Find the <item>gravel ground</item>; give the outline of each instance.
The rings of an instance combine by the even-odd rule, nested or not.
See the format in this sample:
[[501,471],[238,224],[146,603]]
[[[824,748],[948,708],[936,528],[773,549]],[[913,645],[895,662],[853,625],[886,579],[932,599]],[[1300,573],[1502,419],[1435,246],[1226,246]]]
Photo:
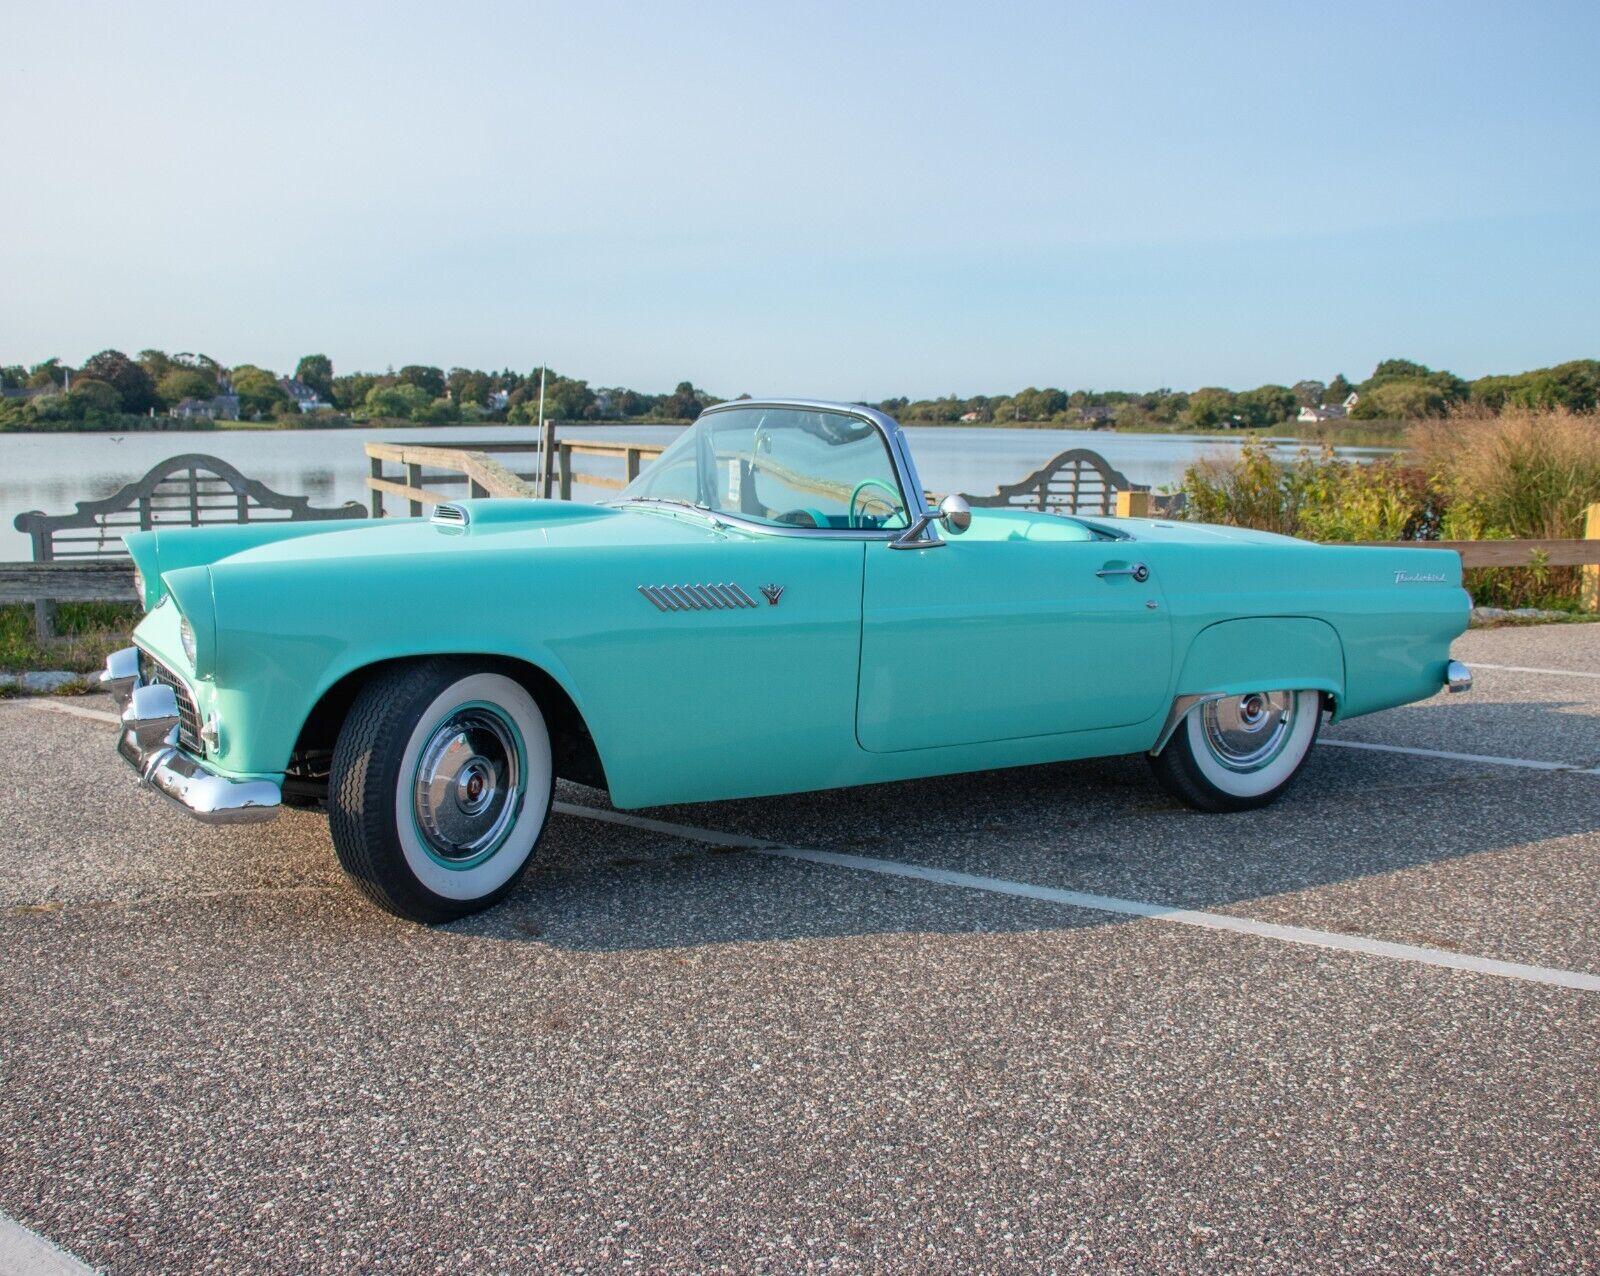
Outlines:
[[[49,782],[0,787],[0,1209],[107,1272],[942,1271],[1600,1271],[1600,995],[769,857],[558,815],[518,893],[490,914],[430,931],[369,908],[336,870],[323,819],[294,811],[258,830],[206,830],[135,791],[102,723],[0,701],[0,746]],[[1135,758],[647,813],[653,817],[765,839],[1600,974],[1600,777],[1325,747],[1283,803],[1249,816],[1200,817],[1167,804]],[[1476,691],[1331,728],[1327,738],[1584,764],[1600,761],[1600,680],[1481,670]],[[1474,630],[1457,647],[1469,661],[1600,673],[1600,626]],[[561,800],[604,807],[603,794],[564,785]]]

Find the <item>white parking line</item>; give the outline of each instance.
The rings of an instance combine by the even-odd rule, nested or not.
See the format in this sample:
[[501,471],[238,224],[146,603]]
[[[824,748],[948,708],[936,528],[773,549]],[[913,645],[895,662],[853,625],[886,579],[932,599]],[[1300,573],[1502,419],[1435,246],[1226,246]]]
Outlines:
[[1043,886],[851,854],[801,849],[741,835],[681,825],[618,812],[559,802],[552,807],[558,813],[647,830],[705,844],[741,848],[773,856],[1076,907],[1373,956],[1581,990],[1600,991],[1600,975],[1514,963],[1345,934],[1284,925],[1254,919]]
[[37,1234],[0,1213],[0,1272],[7,1276],[94,1276],[94,1270]]
[[50,698],[26,697],[16,702],[26,707],[78,717],[120,726],[121,719],[115,714],[109,712],[87,708],[62,699]]
[[1402,754],[1447,760],[1538,770],[1591,775],[1600,775],[1600,768],[1587,768],[1574,764],[1471,754],[1358,741],[1322,738],[1318,743],[1323,746]]
[[1519,672],[1544,675],[1563,676],[1595,679],[1600,677],[1600,673],[1581,671],[1489,664],[1473,661],[1470,666],[1474,670],[1484,669],[1500,671]]

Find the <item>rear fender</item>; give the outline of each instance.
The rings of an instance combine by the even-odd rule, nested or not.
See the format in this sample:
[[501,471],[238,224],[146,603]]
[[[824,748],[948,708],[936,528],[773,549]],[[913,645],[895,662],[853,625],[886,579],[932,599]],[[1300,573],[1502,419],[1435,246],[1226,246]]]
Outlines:
[[1185,656],[1175,689],[1173,706],[1152,751],[1160,750],[1185,712],[1201,699],[1273,690],[1319,690],[1336,703],[1343,694],[1345,682],[1344,654],[1337,631],[1324,621],[1303,617],[1270,617],[1224,621],[1209,626],[1196,636]]

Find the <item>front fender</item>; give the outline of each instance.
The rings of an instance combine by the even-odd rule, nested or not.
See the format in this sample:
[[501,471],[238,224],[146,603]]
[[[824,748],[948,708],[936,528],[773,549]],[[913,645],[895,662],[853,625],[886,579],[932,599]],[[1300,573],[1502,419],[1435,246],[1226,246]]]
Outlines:
[[[540,624],[540,599],[495,578],[498,564],[457,561],[450,583],[452,599],[474,599],[473,606],[461,606],[430,590],[412,562],[400,558],[369,560],[358,569],[298,568],[292,563],[220,564],[212,568],[215,636],[214,704],[222,721],[222,748],[212,760],[225,775],[246,777],[282,775],[305,723],[323,696],[342,679],[374,664],[443,655],[466,655],[514,660],[538,667],[559,685],[587,720],[590,715],[573,677],[546,641],[547,627]],[[604,760],[607,743],[596,737],[595,744]]]

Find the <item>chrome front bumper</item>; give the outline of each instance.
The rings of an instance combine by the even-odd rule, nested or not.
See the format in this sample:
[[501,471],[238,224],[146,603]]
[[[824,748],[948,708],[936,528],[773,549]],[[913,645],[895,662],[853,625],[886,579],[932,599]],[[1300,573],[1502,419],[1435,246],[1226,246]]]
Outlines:
[[236,780],[221,775],[178,745],[179,708],[173,689],[160,683],[143,684],[139,673],[139,649],[130,647],[111,654],[100,677],[101,686],[111,695],[118,708],[122,725],[117,751],[138,774],[142,783],[160,792],[196,819],[213,824],[260,823],[276,818],[281,804],[281,785],[267,780]]

